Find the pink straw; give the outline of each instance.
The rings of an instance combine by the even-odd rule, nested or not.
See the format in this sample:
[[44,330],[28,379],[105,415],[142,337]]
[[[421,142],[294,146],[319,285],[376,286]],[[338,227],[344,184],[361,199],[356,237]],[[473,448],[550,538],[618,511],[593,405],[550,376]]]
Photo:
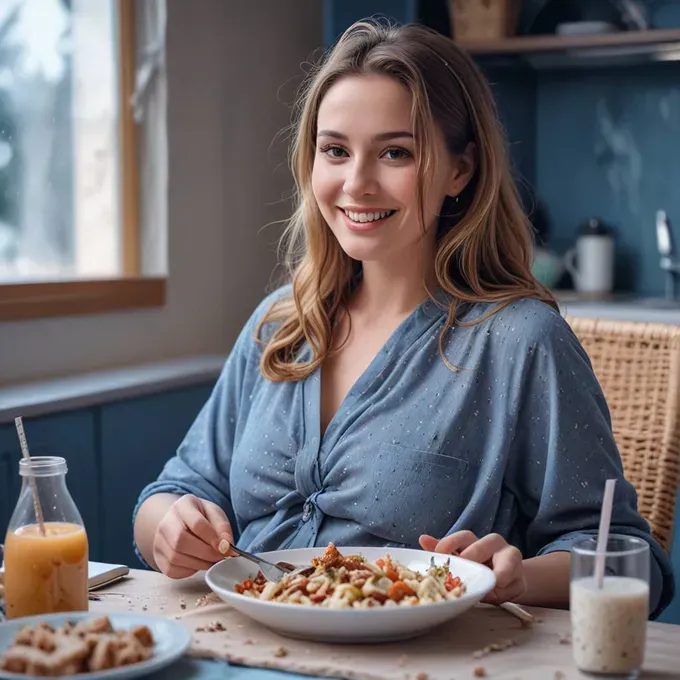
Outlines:
[[603,586],[607,546],[612,512],[614,494],[616,479],[610,479],[606,481],[602,507],[600,521],[595,560],[595,577],[596,585],[600,590]]

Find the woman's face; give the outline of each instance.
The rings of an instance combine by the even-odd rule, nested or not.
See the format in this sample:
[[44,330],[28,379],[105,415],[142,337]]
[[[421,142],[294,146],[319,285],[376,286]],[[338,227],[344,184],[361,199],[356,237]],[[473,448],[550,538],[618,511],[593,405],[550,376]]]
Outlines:
[[446,195],[458,195],[469,179],[465,164],[448,154],[441,131],[436,131],[435,148],[430,151],[435,164],[424,188],[425,224],[421,224],[417,195],[418,179],[414,133],[412,122],[412,97],[408,89],[394,79],[384,75],[358,75],[343,77],[329,89],[321,102],[318,114],[316,148],[312,178],[313,192],[322,214],[346,254],[353,259],[363,261],[417,259],[417,247],[422,238],[434,244],[438,216]]

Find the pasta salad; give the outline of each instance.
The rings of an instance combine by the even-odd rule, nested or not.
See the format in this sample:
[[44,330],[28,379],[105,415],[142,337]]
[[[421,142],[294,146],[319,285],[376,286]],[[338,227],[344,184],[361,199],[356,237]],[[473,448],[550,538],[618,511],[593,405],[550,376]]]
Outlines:
[[425,574],[410,570],[388,555],[369,563],[362,555],[342,555],[331,542],[321,557],[313,559],[309,568],[287,574],[279,583],[267,581],[261,572],[253,579],[246,579],[234,587],[236,592],[249,597],[272,602],[307,605],[339,609],[408,606],[432,603],[460,598],[465,592],[465,584],[450,572],[449,565],[438,566],[432,565]]

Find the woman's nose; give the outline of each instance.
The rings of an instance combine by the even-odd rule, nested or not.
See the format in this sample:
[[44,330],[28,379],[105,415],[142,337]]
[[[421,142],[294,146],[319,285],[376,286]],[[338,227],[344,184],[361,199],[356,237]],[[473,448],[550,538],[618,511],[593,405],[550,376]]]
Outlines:
[[372,169],[368,163],[354,161],[348,169],[348,174],[345,180],[343,188],[345,193],[349,196],[356,197],[376,193],[377,186],[377,182]]

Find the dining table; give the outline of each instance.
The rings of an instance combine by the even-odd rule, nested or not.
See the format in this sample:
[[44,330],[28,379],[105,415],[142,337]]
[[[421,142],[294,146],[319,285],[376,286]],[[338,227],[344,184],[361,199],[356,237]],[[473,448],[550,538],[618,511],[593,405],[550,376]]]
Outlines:
[[[413,639],[377,644],[330,644],[287,638],[257,623],[218,598],[208,587],[202,573],[178,581],[150,570],[132,569],[125,578],[93,592],[89,610],[94,613],[147,613],[172,619],[189,628],[192,639],[187,653],[174,663],[148,677],[154,680],[205,680],[216,678],[231,680],[298,680],[323,677],[349,678],[353,680],[458,680],[478,678],[513,680],[565,680],[588,677],[577,669],[573,662],[569,611],[534,607],[524,607],[533,618],[532,622],[524,621],[499,607],[479,604],[434,630]],[[649,621],[644,667],[641,679],[680,680],[680,626]]]

